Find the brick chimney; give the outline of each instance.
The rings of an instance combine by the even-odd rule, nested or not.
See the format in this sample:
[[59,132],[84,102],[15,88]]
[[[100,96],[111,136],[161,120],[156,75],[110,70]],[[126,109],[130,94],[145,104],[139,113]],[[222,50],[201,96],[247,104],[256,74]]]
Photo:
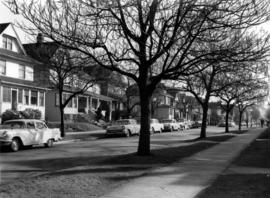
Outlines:
[[38,33],[37,37],[36,38],[37,43],[39,43],[39,44],[44,42],[44,38],[42,33]]

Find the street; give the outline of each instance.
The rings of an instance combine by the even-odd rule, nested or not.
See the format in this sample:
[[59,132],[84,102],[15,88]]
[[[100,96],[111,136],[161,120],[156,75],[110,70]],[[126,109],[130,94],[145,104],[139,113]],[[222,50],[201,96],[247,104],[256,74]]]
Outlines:
[[[73,168],[79,166],[95,164],[100,161],[112,156],[136,152],[138,144],[138,135],[130,138],[122,137],[108,138],[96,140],[91,140],[66,143],[57,143],[51,148],[44,148],[43,146],[39,146],[29,149],[24,149],[14,153],[2,150],[1,153],[1,162],[0,166],[1,170],[1,184],[7,183],[17,178],[24,178],[66,169]],[[182,140],[196,139],[199,135],[200,129],[191,129],[183,132],[170,132],[159,134],[155,134],[151,136],[151,149],[171,147],[181,144],[190,144]],[[209,136],[218,133],[224,132],[224,127],[207,127],[207,134]]]

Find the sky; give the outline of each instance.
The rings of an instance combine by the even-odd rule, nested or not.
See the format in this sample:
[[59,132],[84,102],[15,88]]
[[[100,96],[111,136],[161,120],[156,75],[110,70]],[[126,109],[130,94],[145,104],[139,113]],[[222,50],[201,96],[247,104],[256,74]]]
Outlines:
[[[18,21],[23,21],[23,17],[19,15],[15,15],[3,4],[4,0],[0,0],[0,23],[4,23],[11,22],[15,24],[17,20]],[[16,24],[15,27],[16,31],[19,35],[20,39],[22,42],[23,43],[28,43],[29,41],[29,36],[24,33],[23,31],[16,27]]]
[[[24,21],[23,17],[19,15],[15,15],[3,4],[4,0],[0,0],[0,23],[5,23],[9,22],[16,23],[16,21]],[[22,43],[26,43],[31,42],[29,38],[29,35],[27,35],[22,31],[18,28],[15,27],[17,32],[19,35],[22,42]],[[265,29],[265,30],[270,31],[270,20],[269,22],[261,26]],[[259,29],[261,28],[256,28]]]

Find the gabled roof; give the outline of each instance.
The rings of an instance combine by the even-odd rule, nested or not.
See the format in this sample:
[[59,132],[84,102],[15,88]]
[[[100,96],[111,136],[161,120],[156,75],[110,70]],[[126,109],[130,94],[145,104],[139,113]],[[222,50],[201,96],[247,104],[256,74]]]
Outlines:
[[0,25],[0,35],[8,26],[12,23],[3,23],[1,24]]
[[12,23],[4,23],[0,24],[0,34],[2,34],[5,29],[9,26],[11,26],[16,36],[17,41],[20,48],[24,55],[26,55],[26,53],[24,49],[21,41],[20,38],[17,33]]

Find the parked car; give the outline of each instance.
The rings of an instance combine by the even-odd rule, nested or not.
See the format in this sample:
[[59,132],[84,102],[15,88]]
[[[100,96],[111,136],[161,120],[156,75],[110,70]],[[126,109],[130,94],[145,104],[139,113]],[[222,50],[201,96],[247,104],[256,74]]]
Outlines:
[[15,120],[11,120],[4,122],[5,123],[1,126],[0,133],[0,145],[3,146],[8,146],[12,149],[11,150],[15,152],[19,150],[21,147],[26,146],[31,146],[35,145],[44,144],[45,147],[51,147],[53,146],[53,142],[57,141],[61,139],[60,130],[57,128],[49,129],[45,123],[44,121],[32,119],[17,119]]
[[190,127],[189,122],[185,119],[179,119],[178,122],[180,126],[181,129],[190,129]]
[[193,122],[192,123],[191,128],[197,128],[201,127],[202,124],[201,121],[195,121]]
[[150,119],[150,129],[151,133],[157,132],[161,132],[160,133],[164,130],[164,124],[160,123],[158,119]]
[[[220,124],[219,122],[217,126],[220,127],[225,127],[226,126],[226,122],[225,121],[221,121]],[[229,121],[228,123],[228,127],[235,127],[236,125],[233,121]]]
[[160,122],[163,123],[164,127],[164,131],[170,131],[179,130],[181,129],[179,123],[177,123],[175,119],[165,119]]
[[140,126],[135,119],[122,119],[118,120],[110,126],[107,126],[106,133],[106,135],[125,135],[127,137],[131,136],[135,134],[139,134],[140,128]]

